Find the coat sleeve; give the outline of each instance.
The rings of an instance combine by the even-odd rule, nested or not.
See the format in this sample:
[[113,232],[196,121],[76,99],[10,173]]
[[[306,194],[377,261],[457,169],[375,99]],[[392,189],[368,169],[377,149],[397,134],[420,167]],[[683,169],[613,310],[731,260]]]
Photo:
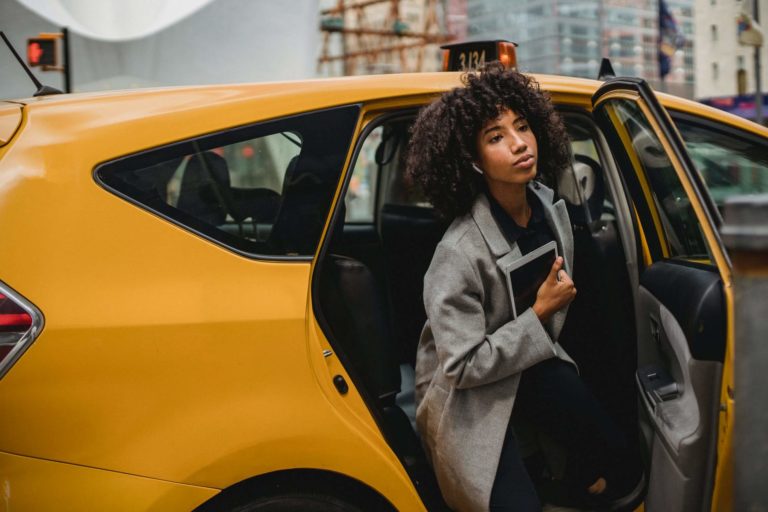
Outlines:
[[483,301],[484,295],[482,283],[477,269],[464,253],[451,245],[440,243],[425,278],[424,298],[426,313],[433,333],[438,360],[445,377],[457,388],[469,388],[484,385],[513,375],[541,361],[556,356],[554,345],[535,313],[529,308],[515,319],[508,322],[493,332],[487,334]]

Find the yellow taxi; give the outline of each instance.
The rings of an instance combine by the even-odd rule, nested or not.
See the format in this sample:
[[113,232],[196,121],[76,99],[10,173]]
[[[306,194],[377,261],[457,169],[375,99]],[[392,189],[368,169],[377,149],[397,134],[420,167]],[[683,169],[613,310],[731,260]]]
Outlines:
[[[413,362],[424,313],[421,301],[422,278],[445,225],[404,174],[403,155],[417,110],[460,82],[460,73],[450,72],[45,96],[0,103],[0,510],[415,511],[445,509],[413,424]],[[732,264],[718,234],[723,200],[736,193],[768,191],[768,129],[691,101],[656,93],[640,78],[613,78],[601,81],[552,76],[535,76],[559,108],[571,138],[575,163],[557,186],[569,209],[575,236],[575,275],[581,301],[571,307],[601,310],[598,322],[565,326],[574,337],[590,341],[565,347],[579,363],[584,379],[646,456],[645,511],[727,510],[730,506],[733,399],[733,321]]]

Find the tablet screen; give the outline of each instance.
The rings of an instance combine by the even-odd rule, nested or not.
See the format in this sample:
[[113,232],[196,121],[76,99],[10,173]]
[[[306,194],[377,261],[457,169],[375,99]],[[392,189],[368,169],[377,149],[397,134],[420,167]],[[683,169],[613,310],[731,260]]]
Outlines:
[[530,259],[523,264],[509,271],[509,280],[514,298],[515,304],[515,311],[517,315],[522,314],[527,308],[532,307],[535,302],[538,289],[547,277],[556,258],[556,248],[554,242],[548,247],[540,254]]

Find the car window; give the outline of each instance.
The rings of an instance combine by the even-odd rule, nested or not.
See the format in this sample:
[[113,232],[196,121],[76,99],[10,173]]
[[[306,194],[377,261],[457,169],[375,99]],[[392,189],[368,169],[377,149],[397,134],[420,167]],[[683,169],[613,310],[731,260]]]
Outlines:
[[672,116],[684,140],[687,149],[697,169],[702,176],[709,192],[718,207],[722,207],[726,199],[732,195],[743,194],[764,193],[768,192],[768,146],[754,137],[735,129],[725,130],[705,121],[700,121],[677,115]]
[[356,159],[345,202],[346,206],[345,222],[350,223],[375,223],[377,208],[412,207],[431,210],[431,205],[418,185],[413,182],[406,173],[406,165],[405,161],[409,137],[409,130],[414,118],[406,114],[402,117],[398,116],[384,121],[366,135]]
[[97,180],[119,195],[148,209],[181,226],[238,252],[254,256],[310,256],[314,253],[339,180],[359,111],[358,106],[349,106],[291,117],[236,129],[170,145],[102,165],[96,171]]
[[568,111],[561,113],[571,144],[571,149],[573,157],[572,165],[563,171],[558,179],[557,188],[558,195],[565,200],[572,222],[576,224],[588,224],[598,220],[607,221],[615,220],[615,208],[610,198],[604,182],[602,164],[596,142],[596,129],[591,118],[581,113]]
[[396,205],[428,208],[432,207],[420,186],[412,180],[406,172],[406,157],[410,133],[410,128],[416,117],[395,119],[383,125],[382,138],[376,153],[376,161],[382,171],[380,201],[382,205]]
[[[384,122],[368,133],[357,156],[346,197],[346,223],[375,223],[377,207],[407,207],[431,210],[431,204],[419,186],[411,181],[406,173],[405,156],[413,117],[407,115]],[[595,142],[595,127],[589,117],[571,112],[563,115],[575,157],[574,168],[566,171],[558,186],[568,190],[575,190],[577,181],[579,190],[572,203],[587,211],[580,216],[593,220],[613,218],[614,208],[603,187],[600,160]]]
[[641,182],[645,182],[656,213],[669,250],[669,256],[682,258],[709,259],[709,252],[704,236],[692,205],[674,168],[671,160],[658,136],[636,102],[623,99],[610,99],[605,104],[605,111],[600,111],[599,115],[608,115],[614,125],[619,127],[629,158],[639,172]]
[[378,126],[368,134],[363,143],[354,165],[353,172],[345,198],[346,212],[346,222],[357,223],[372,223],[374,219],[375,200],[377,191],[378,165],[376,161],[376,152],[382,140],[383,126]]

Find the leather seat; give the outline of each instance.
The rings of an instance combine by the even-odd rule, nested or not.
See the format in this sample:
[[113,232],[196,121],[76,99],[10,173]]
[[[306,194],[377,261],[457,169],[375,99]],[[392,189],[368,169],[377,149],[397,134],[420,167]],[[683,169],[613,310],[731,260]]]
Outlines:
[[435,250],[447,227],[446,223],[440,219],[432,208],[412,205],[391,203],[383,205],[381,212],[380,229],[386,268],[389,294],[391,299],[394,336],[394,341],[402,361],[415,366],[416,351],[421,331],[427,319],[423,303],[423,280]]

